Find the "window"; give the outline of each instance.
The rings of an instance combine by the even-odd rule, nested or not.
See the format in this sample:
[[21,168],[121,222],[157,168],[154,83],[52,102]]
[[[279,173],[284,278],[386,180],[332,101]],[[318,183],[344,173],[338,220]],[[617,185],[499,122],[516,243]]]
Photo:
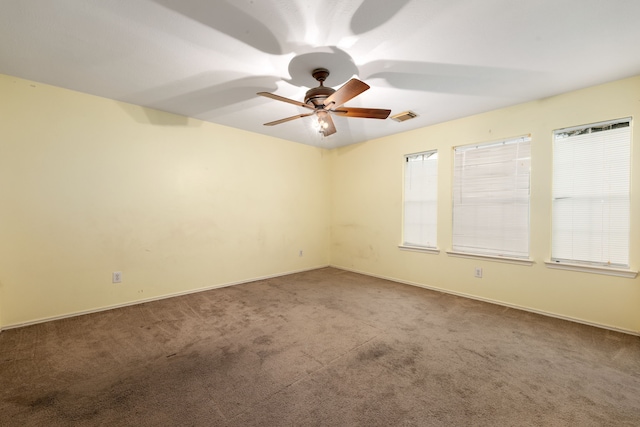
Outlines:
[[437,150],[405,156],[404,201],[403,246],[430,248],[436,249],[437,245],[437,178],[438,160]]
[[630,144],[631,140],[630,119],[625,119],[554,131],[553,171],[552,261],[619,267],[629,267],[630,201]]
[[530,152],[530,135],[518,138],[470,146],[463,146],[454,148],[453,207],[453,253],[460,253],[511,258],[529,258],[529,248]]

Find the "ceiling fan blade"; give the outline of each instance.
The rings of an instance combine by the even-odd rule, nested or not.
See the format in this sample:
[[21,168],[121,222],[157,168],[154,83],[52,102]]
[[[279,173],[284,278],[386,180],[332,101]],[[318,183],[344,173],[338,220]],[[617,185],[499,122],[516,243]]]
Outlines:
[[386,119],[389,115],[392,110],[385,109],[363,108],[355,108],[341,107],[337,110],[332,110],[333,113],[340,116],[365,118]]
[[297,115],[282,119],[270,122],[263,124],[266,126],[271,126],[280,124],[289,121],[300,118],[306,117],[315,114],[313,113],[309,113],[307,114],[303,114]]
[[336,130],[335,125],[330,115],[328,114],[324,117],[324,121],[327,125],[327,127],[322,129],[321,131],[324,135],[326,137],[335,133],[336,133]]
[[370,86],[359,80],[354,78],[349,81],[325,100],[324,103],[325,108],[334,109],[341,106],[348,101],[358,95],[369,89]]
[[306,108],[310,109],[315,110],[315,108],[311,106],[301,102],[287,98],[267,92],[258,92],[257,95],[258,95],[289,103],[295,105]]

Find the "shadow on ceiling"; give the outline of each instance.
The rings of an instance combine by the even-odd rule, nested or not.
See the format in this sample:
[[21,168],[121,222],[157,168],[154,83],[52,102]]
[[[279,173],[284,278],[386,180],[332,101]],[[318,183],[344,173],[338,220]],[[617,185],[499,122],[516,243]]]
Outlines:
[[372,30],[383,25],[397,14],[411,0],[396,0],[392,1],[386,0],[365,0],[358,8],[351,20],[351,29],[354,34],[362,34]]
[[229,3],[221,1],[204,2],[184,2],[180,0],[153,0],[154,2],[196,21],[221,32],[265,53],[279,55],[285,53],[281,43],[269,28],[261,22],[259,18],[250,15]]

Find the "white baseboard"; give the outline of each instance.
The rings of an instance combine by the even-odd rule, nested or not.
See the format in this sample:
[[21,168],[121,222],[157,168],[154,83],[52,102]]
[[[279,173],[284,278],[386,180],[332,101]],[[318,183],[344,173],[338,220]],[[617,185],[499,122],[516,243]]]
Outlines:
[[99,308],[81,311],[60,315],[41,318],[30,321],[11,324],[0,327],[0,331],[12,329],[63,319],[125,307],[141,304],[154,301],[206,291],[220,288],[238,285],[273,278],[329,267],[328,265],[323,265],[305,269],[297,270],[252,278],[234,282],[230,282],[196,289],[173,293],[163,295],[124,303],[107,306]]
[[598,323],[559,314],[536,309],[482,297],[427,285],[420,283],[379,275],[335,265],[331,265],[331,267],[360,274],[364,275],[422,288],[458,296],[520,310],[568,321],[631,335],[640,336],[640,331],[636,331]]
[[42,318],[30,321],[1,326],[0,331],[23,327],[46,322],[68,318],[120,308],[185,295],[231,286],[237,285],[309,271],[330,267],[390,281],[467,298],[551,317],[631,335],[640,336],[640,331],[636,331],[588,321],[581,319],[500,301],[436,287],[386,276],[374,274],[346,267],[334,265],[324,265],[316,267],[257,277],[239,281],[231,282],[180,292],[119,304],[61,315]]

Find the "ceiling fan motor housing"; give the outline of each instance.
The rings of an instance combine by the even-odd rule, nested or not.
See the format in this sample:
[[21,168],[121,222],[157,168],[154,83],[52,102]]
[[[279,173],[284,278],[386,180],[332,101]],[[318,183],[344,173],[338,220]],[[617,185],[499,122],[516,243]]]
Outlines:
[[329,75],[329,70],[323,68],[313,69],[312,75],[320,84],[320,86],[311,89],[306,92],[305,99],[305,103],[313,106],[317,108],[324,105],[324,100],[328,97],[335,92],[335,89],[328,87],[324,87],[323,83]]
[[324,100],[329,96],[335,92],[335,89],[329,87],[319,86],[320,87],[313,88],[307,91],[305,97],[305,103],[312,105],[315,107],[324,106]]

